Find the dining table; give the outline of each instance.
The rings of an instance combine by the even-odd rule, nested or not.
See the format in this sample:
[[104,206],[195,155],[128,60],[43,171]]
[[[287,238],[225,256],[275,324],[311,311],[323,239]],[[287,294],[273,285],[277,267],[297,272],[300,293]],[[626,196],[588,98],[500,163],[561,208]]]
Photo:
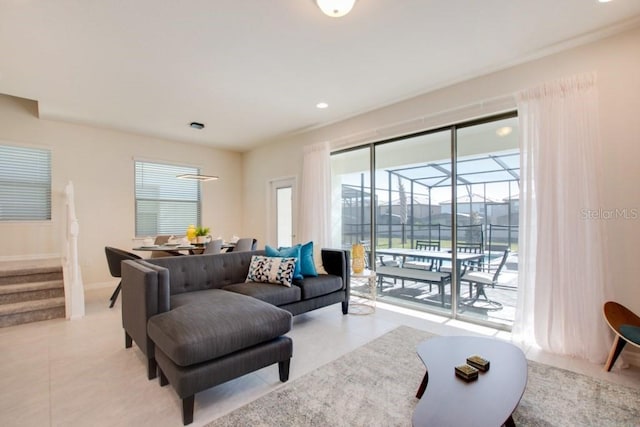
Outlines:
[[[447,261],[451,262],[453,259],[453,251],[449,250],[443,250],[437,251],[417,249],[407,248],[381,248],[375,250],[376,255],[388,255],[403,260],[399,263],[403,265],[407,258],[425,259],[439,261]],[[484,257],[484,253],[478,253],[456,252],[456,263],[459,270],[464,263],[481,261]]]
[[204,246],[192,245],[183,245],[163,244],[158,245],[144,245],[131,248],[135,251],[150,252],[160,251],[158,252],[165,252],[171,255],[185,255],[184,251],[187,252],[191,255],[200,253],[204,250]]
[[[185,255],[185,251],[190,255],[198,255],[203,253],[206,246],[206,244],[196,244],[187,245],[183,244],[176,244],[144,245],[133,247],[132,250],[137,251],[148,252],[159,251],[167,253],[174,256]],[[236,244],[230,242],[227,242],[222,244],[222,252],[232,252]]]

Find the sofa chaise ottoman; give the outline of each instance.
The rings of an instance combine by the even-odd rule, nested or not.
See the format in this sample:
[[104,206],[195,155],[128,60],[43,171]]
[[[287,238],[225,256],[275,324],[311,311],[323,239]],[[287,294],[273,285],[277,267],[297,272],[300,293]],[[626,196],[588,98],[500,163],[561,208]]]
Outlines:
[[182,401],[182,415],[185,426],[193,421],[194,398],[196,393],[275,363],[279,364],[279,376],[282,383],[288,380],[290,359],[292,355],[292,340],[284,335],[290,330],[293,316],[289,312],[257,299],[221,290],[211,290],[198,302],[154,316],[148,321],[148,335],[155,344],[155,354],[161,385],[171,384]]

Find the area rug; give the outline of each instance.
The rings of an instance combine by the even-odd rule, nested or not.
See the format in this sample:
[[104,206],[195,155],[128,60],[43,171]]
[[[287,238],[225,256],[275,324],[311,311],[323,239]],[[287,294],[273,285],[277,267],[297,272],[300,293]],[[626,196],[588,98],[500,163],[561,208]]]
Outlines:
[[[424,373],[424,367],[416,353],[416,344],[434,335],[408,327],[401,326],[373,341],[295,380],[285,384],[264,396],[208,424],[212,427],[227,426],[299,427],[308,426],[409,426],[416,402],[415,394]],[[528,383],[523,397],[513,417],[517,426],[640,426],[640,390],[617,385],[565,370],[530,361]]]

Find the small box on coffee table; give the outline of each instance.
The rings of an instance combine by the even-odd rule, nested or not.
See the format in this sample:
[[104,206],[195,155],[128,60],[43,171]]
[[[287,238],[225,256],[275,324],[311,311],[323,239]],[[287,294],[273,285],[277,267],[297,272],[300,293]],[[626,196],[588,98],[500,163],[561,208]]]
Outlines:
[[469,357],[466,359],[467,364],[481,371],[485,372],[489,370],[490,366],[490,362],[487,360],[478,355],[474,355]]
[[472,381],[477,380],[478,376],[478,370],[470,365],[464,364],[465,365],[455,366],[455,374],[459,377],[468,382]]

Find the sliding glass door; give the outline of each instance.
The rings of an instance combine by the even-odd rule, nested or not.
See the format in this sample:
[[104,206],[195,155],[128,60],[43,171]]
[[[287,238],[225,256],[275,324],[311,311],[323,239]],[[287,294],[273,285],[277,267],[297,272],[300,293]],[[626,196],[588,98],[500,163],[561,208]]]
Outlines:
[[520,157],[517,135],[517,118],[510,117],[501,119],[469,124],[457,129],[457,147],[456,170],[458,179],[457,212],[465,220],[458,223],[458,251],[476,246],[483,256],[479,262],[464,264],[460,275],[461,295],[459,309],[460,317],[509,326],[513,323],[517,298],[518,252],[518,241]]
[[451,190],[451,129],[419,135],[375,145],[375,183],[376,207],[375,246],[379,280],[378,296],[382,300],[411,307],[438,311],[448,315],[452,315],[450,273],[440,273],[440,268],[446,260],[418,255],[433,255],[451,248],[450,235],[451,215],[440,210],[440,202],[450,199]]
[[372,236],[371,205],[372,190],[371,189],[370,146],[351,150],[332,156],[331,166],[332,170],[332,242],[335,247],[351,248],[354,243],[364,243],[368,250]]
[[355,242],[364,243],[369,255],[369,266],[378,273],[378,298],[382,301],[507,328],[514,322],[517,286],[519,156],[515,113],[456,125],[334,153],[332,160],[334,195],[334,243],[348,249]]

